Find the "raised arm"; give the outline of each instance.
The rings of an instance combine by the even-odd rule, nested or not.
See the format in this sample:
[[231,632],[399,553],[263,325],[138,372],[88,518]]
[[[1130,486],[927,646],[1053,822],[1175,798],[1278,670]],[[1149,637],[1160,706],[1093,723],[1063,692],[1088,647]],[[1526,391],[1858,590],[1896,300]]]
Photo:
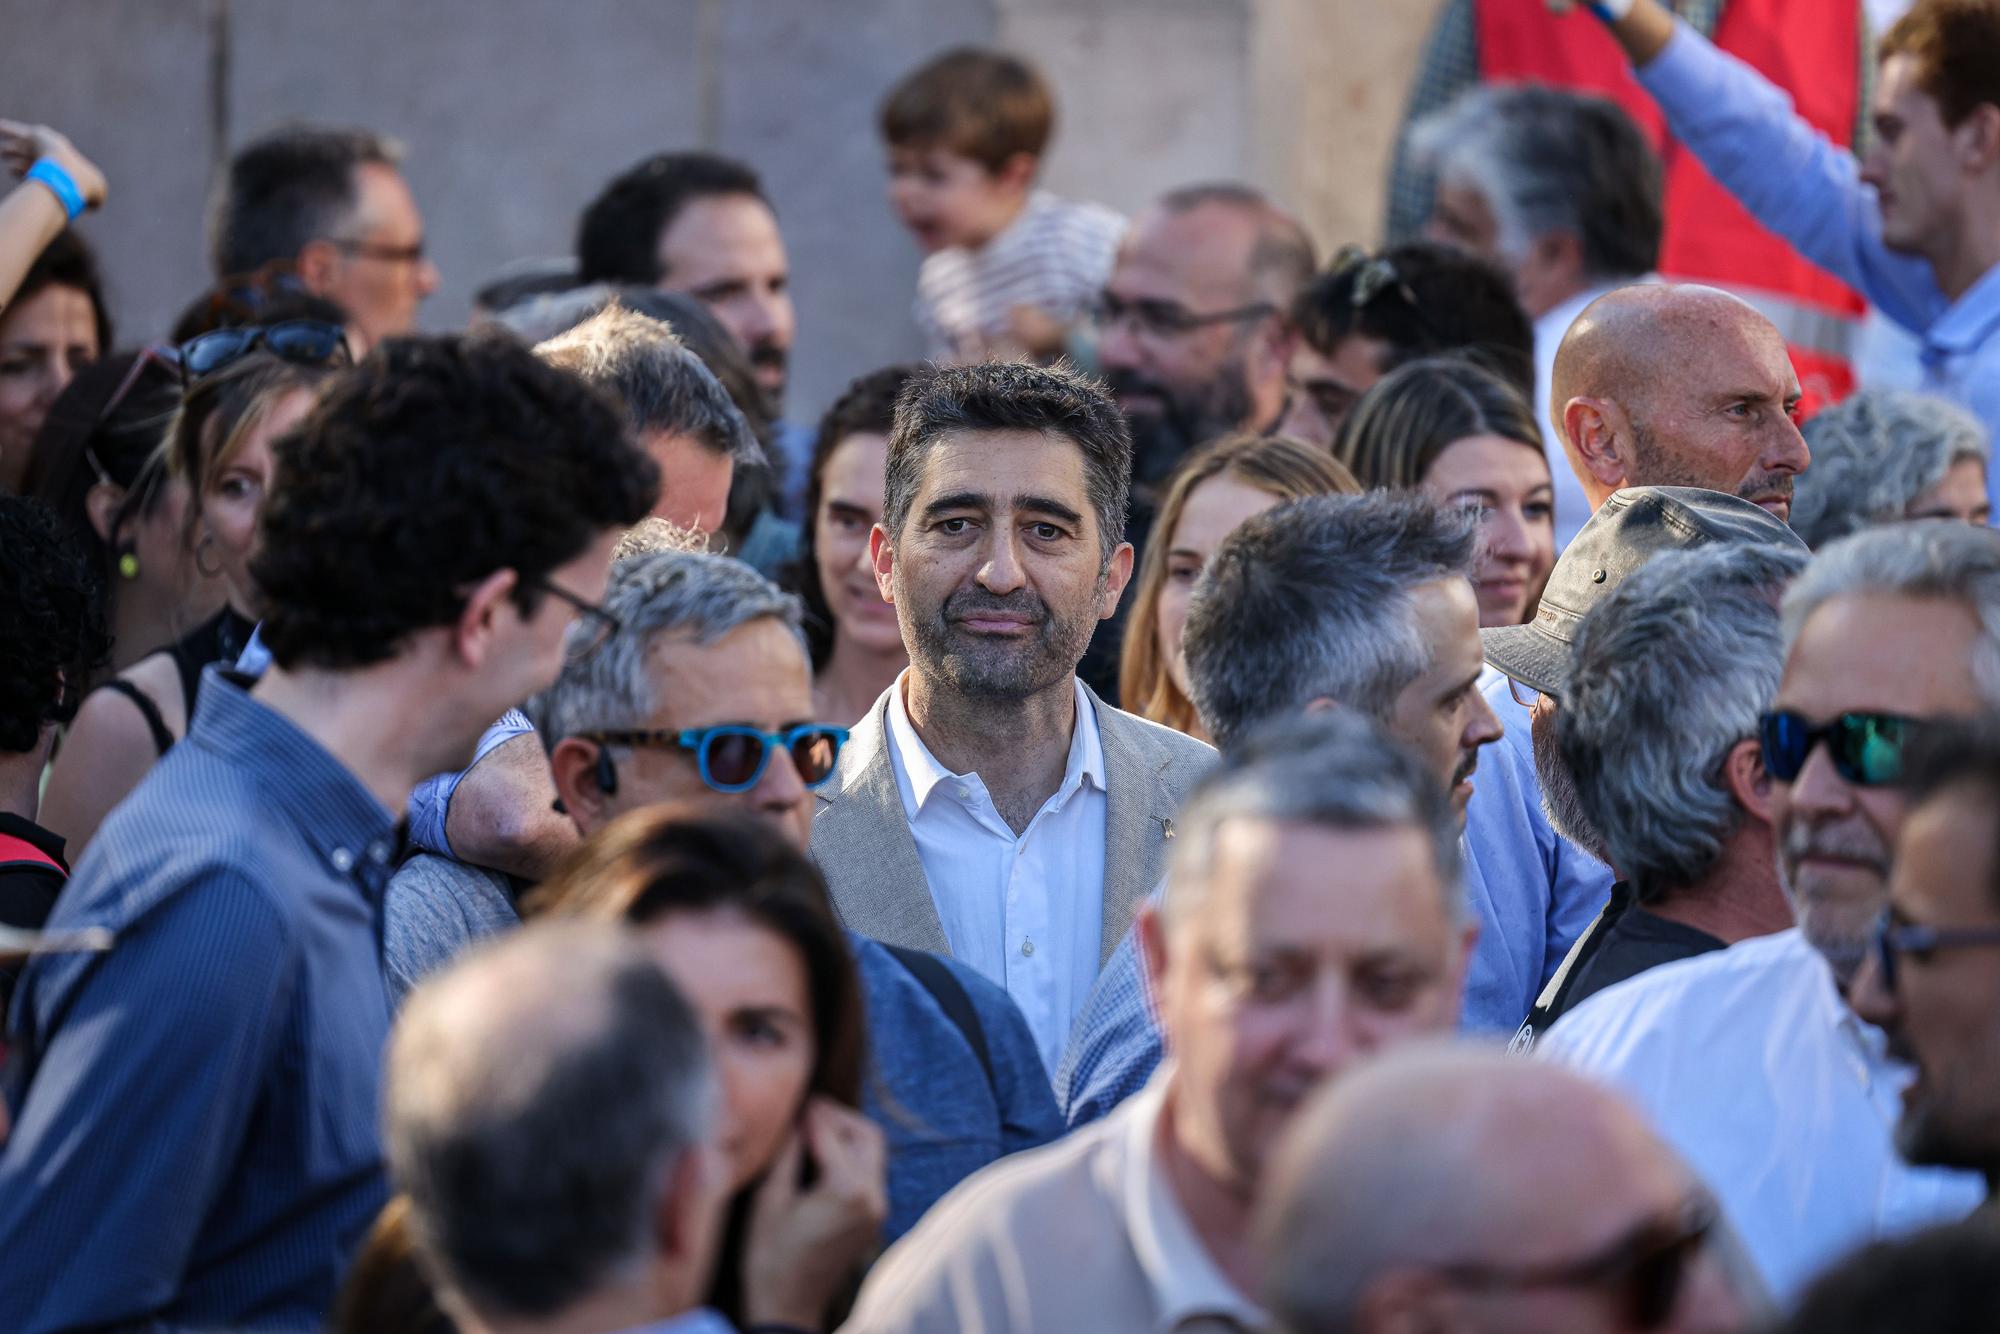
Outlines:
[[39,179],[25,179],[37,162],[47,159],[73,187],[83,208],[100,207],[108,193],[103,173],[62,135],[49,127],[0,119],[0,157],[13,176],[23,178],[0,199],[0,312],[4,310],[38,255],[67,227],[72,215],[59,194],[60,186],[52,186]]

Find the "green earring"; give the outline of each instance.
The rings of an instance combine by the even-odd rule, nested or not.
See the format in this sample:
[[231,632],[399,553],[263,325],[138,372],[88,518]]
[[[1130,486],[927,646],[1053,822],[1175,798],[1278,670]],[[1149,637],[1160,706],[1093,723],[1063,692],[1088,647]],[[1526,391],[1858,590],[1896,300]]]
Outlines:
[[135,549],[128,545],[120,548],[117,554],[116,567],[121,577],[128,581],[136,579],[141,571]]

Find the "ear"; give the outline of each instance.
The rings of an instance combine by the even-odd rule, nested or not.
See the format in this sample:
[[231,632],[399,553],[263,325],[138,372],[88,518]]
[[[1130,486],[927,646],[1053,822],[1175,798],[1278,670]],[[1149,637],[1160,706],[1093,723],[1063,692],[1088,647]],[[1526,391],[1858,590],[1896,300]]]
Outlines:
[[107,546],[114,542],[114,526],[119,508],[127,496],[125,488],[106,482],[96,482],[87,491],[84,502],[87,518],[92,528]]
[[1763,762],[1760,743],[1754,739],[1745,739],[1736,743],[1724,758],[1723,775],[1733,798],[1752,819],[1767,825],[1773,823],[1773,781]]
[[1984,171],[2000,160],[2000,107],[1990,103],[1982,103],[1976,107],[1954,131],[1959,140],[1962,164],[1972,171]]
[[515,570],[503,568],[490,574],[472,589],[452,630],[451,647],[463,665],[475,669],[482,665],[493,650],[503,605],[519,583]]
[[1134,549],[1130,543],[1122,542],[1114,551],[1107,571],[1105,588],[1100,601],[1099,620],[1109,620],[1114,614],[1123,591],[1129,584],[1133,572],[1135,559]]
[[894,604],[893,581],[894,555],[892,541],[880,523],[871,528],[869,539],[869,551],[876,577],[879,591],[884,601]]
[[340,277],[343,257],[331,241],[316,239],[306,243],[299,251],[295,261],[297,273],[302,286],[309,292],[316,295],[325,295],[337,282]]
[[1024,152],[1016,152],[1008,157],[999,169],[992,174],[995,185],[1007,191],[1025,194],[1032,186],[1039,167],[1038,159],[1034,155]]
[[1311,715],[1336,711],[1345,707],[1340,701],[1327,697],[1316,697],[1305,704],[1302,710],[1303,715]]
[[1564,404],[1562,416],[1563,431],[1572,465],[1579,471],[1579,480],[1590,482],[1608,490],[1616,490],[1628,483],[1629,422],[1621,408],[1608,400],[1579,396]]
[[1155,997],[1159,996],[1166,977],[1169,957],[1166,936],[1166,927],[1159,903],[1148,899],[1141,907],[1135,918],[1135,930],[1142,957],[1142,963],[1149,988]]
[[610,821],[613,815],[612,804],[597,783],[596,766],[600,748],[597,743],[576,737],[565,737],[550,751],[550,765],[556,790],[563,807],[581,834],[587,837],[597,828]]
[[700,1142],[681,1153],[664,1180],[660,1194],[653,1203],[654,1259],[677,1279],[676,1290],[665,1294],[675,1306],[694,1304],[708,1282],[723,1197],[727,1183],[727,1171],[715,1146]]

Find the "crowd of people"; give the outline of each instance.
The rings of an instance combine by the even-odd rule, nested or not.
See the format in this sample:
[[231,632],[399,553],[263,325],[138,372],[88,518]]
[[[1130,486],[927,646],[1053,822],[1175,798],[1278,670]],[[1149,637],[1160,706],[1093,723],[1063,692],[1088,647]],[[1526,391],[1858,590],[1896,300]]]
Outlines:
[[[396,143],[364,130],[289,126],[237,151],[211,208],[211,285],[152,340],[121,343],[79,217],[124,199],[58,129],[0,119],[0,485],[0,1328],[809,1334],[979,1331],[1518,1332],[1960,1330],[2000,1311],[2000,562],[1988,444],[2000,418],[2000,2],[1914,0],[1853,71],[1860,6],[1816,34],[1848,83],[1763,57],[1803,19],[1791,1],[1453,4],[1443,8],[1399,156],[1393,202],[1425,236],[1324,252],[1278,201],[1240,182],[1175,184],[1132,218],[1040,188],[1056,107],[1033,65],[993,49],[949,51],[887,90],[879,117],[891,207],[925,251],[913,307],[930,359],[863,374],[810,426],[785,409],[796,321],[780,222],[753,167],[703,152],[648,157],[579,206],[574,260],[518,264],[480,289],[467,332],[418,331],[438,275]],[[1919,340],[1916,383],[1872,383],[1842,342],[1866,302]]]

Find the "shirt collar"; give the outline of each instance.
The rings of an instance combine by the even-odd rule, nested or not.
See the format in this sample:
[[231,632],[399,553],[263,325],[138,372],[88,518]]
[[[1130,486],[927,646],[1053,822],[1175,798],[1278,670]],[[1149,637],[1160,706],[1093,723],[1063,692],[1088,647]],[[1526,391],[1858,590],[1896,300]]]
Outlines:
[[1169,1060],[1131,1101],[1132,1107],[1124,1126],[1119,1185],[1124,1222],[1137,1260],[1151,1288],[1161,1330],[1170,1331],[1197,1317],[1222,1317],[1251,1330],[1264,1328],[1269,1319],[1256,1305],[1240,1293],[1218,1267],[1195,1232],[1161,1165],[1159,1143],[1166,1097],[1174,1068]]
[[1923,334],[1924,350],[1952,354],[1961,354],[1974,350],[2000,329],[2000,265],[1996,265],[1984,274],[1947,309]]
[[[891,688],[888,710],[889,739],[909,785],[917,810],[921,811],[938,786],[976,776],[957,774],[942,765],[928,749],[916,731],[906,709],[904,691],[909,672],[907,667]],[[1105,763],[1100,733],[1091,699],[1080,680],[1073,678],[1076,706],[1071,745],[1063,779],[1056,795],[1062,797],[1086,783],[1101,792],[1107,790]]]
[[366,875],[371,863],[385,880],[396,850],[395,818],[344,765],[284,715],[253,698],[245,687],[248,679],[212,665],[203,672],[198,704],[185,741],[250,774],[338,876]]

